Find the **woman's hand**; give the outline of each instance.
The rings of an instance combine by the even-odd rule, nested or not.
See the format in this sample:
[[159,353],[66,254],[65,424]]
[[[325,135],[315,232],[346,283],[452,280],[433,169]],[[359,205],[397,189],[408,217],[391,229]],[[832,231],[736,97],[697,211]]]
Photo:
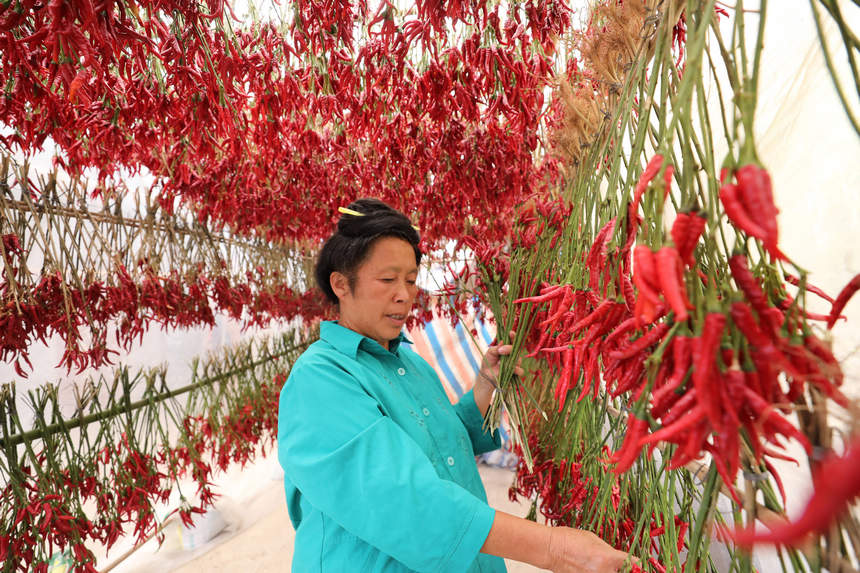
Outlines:
[[[476,382],[478,384],[488,384],[494,388],[498,387],[498,378],[500,370],[500,366],[501,356],[510,355],[513,349],[511,344],[500,345],[494,344],[488,348],[483,358]],[[514,370],[515,374],[521,376],[524,372],[518,363]],[[512,340],[515,336],[515,331],[510,331],[510,337]]]
[[[481,367],[476,377],[475,381],[473,394],[477,405],[482,415],[486,415],[494,391],[498,386],[498,380],[501,356],[510,355],[514,347],[511,344],[501,345],[496,344],[489,347],[483,358]],[[516,375],[521,376],[524,372],[518,363],[514,370]],[[515,331],[510,331],[511,339],[515,337]]]
[[552,527],[549,542],[549,554],[550,564],[548,568],[555,573],[609,573],[630,571],[632,565],[636,562],[629,554],[615,549],[593,533],[567,527]]

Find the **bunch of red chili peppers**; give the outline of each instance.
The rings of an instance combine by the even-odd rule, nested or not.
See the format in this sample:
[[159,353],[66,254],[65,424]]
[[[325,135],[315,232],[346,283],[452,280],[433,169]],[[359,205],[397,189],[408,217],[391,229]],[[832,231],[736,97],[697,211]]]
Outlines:
[[[27,0],[0,14],[0,84],[7,87],[0,104],[0,121],[16,130],[2,139],[8,147],[30,154],[52,138],[62,152],[57,160],[75,175],[90,167],[97,169],[103,191],[124,167],[134,174],[142,169],[154,174],[162,205],[170,211],[177,199],[194,208],[199,220],[228,225],[232,232],[282,239],[326,237],[339,207],[359,196],[373,194],[399,207],[414,209],[427,245],[464,235],[468,214],[473,216],[475,235],[498,241],[507,235],[512,206],[544,184],[545,176],[553,174],[553,161],[534,161],[545,88],[551,77],[550,60],[531,45],[549,46],[570,22],[570,9],[560,0],[508,7],[506,15],[482,2],[445,7],[420,6],[418,19],[395,20],[396,9],[383,2],[375,15],[363,4],[304,2],[297,6],[295,27],[285,34],[266,22],[226,33],[224,2],[212,2],[208,11],[188,2],[110,4],[84,0],[56,3],[46,10]],[[442,50],[436,46],[448,36],[442,20],[476,26],[475,31]],[[366,38],[352,38],[356,15],[366,22]]]
[[[703,273],[697,254],[707,219],[695,209],[678,213],[666,242],[656,251],[644,244],[633,246],[640,218],[637,208],[648,189],[664,198],[671,182],[672,165],[665,166],[663,180],[654,182],[664,163],[658,154],[647,165],[634,191],[625,228],[613,250],[608,250],[617,223],[614,218],[598,231],[586,258],[587,288],[574,288],[571,284],[542,285],[537,294],[516,300],[514,304],[532,304],[538,309],[530,340],[531,356],[543,359],[558,375],[554,393],[560,410],[568,399],[582,400],[603,390],[613,397],[623,397],[629,411],[624,443],[609,457],[619,474],[631,468],[644,448],[650,453],[659,444],[671,444],[669,468],[677,468],[709,454],[724,482],[739,505],[741,501],[734,489],[735,478],[743,465],[765,465],[782,491],[779,475],[768,458],[786,458],[783,439],[797,440],[811,455],[812,444],[786,416],[809,384],[842,406],[850,405],[839,389],[844,376],[828,345],[811,331],[809,321],[822,321],[832,326],[860,282],[858,276],[833,300],[830,314],[818,315],[803,311],[780,286],[766,291],[743,251],[728,258],[726,275]],[[754,164],[734,169],[735,183],[725,183],[720,195],[726,213],[740,234],[760,240],[772,258],[786,259],[777,246],[776,212],[767,172]],[[732,279],[737,288],[715,294],[715,282]],[[857,491],[830,504],[842,508]],[[742,455],[742,440],[750,446],[751,458]],[[695,309],[690,298],[708,303]],[[810,286],[808,292],[822,292]]]
[[[232,463],[244,465],[255,458],[261,446],[263,453],[275,444],[278,395],[286,375],[278,375],[272,382],[261,384],[258,392],[248,392],[239,398],[213,423],[201,416],[184,418],[175,447],[161,445],[157,452],[149,453],[126,435],[115,445],[103,447],[97,459],[88,464],[52,469],[56,462],[45,450],[37,455],[38,466],[21,466],[19,480],[4,486],[0,492],[0,521],[3,525],[0,535],[0,560],[16,571],[47,571],[48,559],[56,549],[71,548],[77,570],[97,572],[88,542],[100,543],[108,549],[122,536],[131,534],[139,541],[146,539],[158,526],[155,512],[156,504],[167,502],[177,482],[185,476],[191,477],[197,486],[195,503],[185,502],[177,511],[182,521],[191,526],[193,515],[205,512],[215,499],[210,483],[214,466],[223,471]],[[83,508],[91,505],[97,509],[95,514]]]
[[[599,503],[601,486],[597,485],[592,478],[585,475],[582,470],[582,447],[573,460],[564,459],[558,460],[549,452],[540,446],[537,431],[529,435],[529,446],[533,456],[533,466],[530,471],[521,456],[518,464],[516,479],[509,491],[510,501],[518,501],[518,497],[538,503],[540,512],[548,523],[580,528],[587,525],[588,520],[599,514],[594,507]],[[637,535],[648,542],[653,554],[660,554],[656,539],[666,532],[666,527],[662,523],[666,516],[653,516],[649,525],[637,534],[636,523],[638,516],[630,503],[621,497],[619,479],[616,474],[611,489],[609,504],[613,511],[600,518],[596,526],[592,525],[588,528],[618,549],[627,550],[632,546]],[[674,549],[679,552],[683,549],[688,524],[677,516],[668,516],[673,521],[677,537],[677,545]],[[655,571],[665,573],[666,567],[652,556],[648,562]],[[609,453],[604,445],[604,469],[608,471],[608,465],[605,460]]]
[[[124,267],[120,266],[115,276],[116,284],[112,286],[94,280],[82,290],[73,288],[56,273],[46,275],[28,292],[18,291],[13,298],[8,280],[0,281],[0,300],[4,301],[5,311],[0,314],[0,355],[5,362],[14,362],[18,375],[28,376],[23,363],[29,364],[28,351],[35,340],[44,343],[53,335],[59,335],[67,346],[58,366],[78,373],[112,363],[112,356],[118,353],[117,348],[129,349],[154,324],[168,329],[215,325],[214,312],[220,312],[247,325],[265,326],[274,320],[286,320],[299,316],[312,322],[330,312],[315,290],[297,293],[283,284],[268,285],[250,272],[247,283],[233,283],[225,276],[209,277],[200,272],[192,279],[181,277],[176,271],[167,276],[159,276],[146,271],[138,284]],[[90,335],[89,349],[81,348],[83,334],[88,328]],[[113,333],[112,340],[107,339],[109,331]]]

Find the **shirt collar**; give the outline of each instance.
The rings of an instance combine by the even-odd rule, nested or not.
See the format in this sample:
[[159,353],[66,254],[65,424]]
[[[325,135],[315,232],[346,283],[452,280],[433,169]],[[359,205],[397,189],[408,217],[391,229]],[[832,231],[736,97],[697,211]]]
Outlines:
[[[385,352],[384,348],[376,341],[340,325],[335,321],[322,321],[320,327],[320,339],[324,340],[346,355],[355,358],[360,347],[369,352]],[[414,344],[401,332],[398,337],[389,341],[389,352],[396,354],[401,343]]]

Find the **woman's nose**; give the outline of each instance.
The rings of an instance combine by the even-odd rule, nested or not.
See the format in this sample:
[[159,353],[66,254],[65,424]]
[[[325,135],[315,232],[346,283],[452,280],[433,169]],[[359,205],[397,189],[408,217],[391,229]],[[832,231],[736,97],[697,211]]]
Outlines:
[[409,285],[404,281],[400,281],[402,282],[398,282],[398,287],[395,293],[395,298],[396,302],[403,302],[409,298]]

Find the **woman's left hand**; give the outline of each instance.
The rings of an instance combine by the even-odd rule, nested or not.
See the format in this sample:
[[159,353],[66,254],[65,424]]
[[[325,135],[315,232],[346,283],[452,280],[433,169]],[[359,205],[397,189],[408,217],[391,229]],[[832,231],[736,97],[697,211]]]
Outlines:
[[[500,368],[501,356],[510,355],[513,349],[511,344],[500,345],[494,344],[488,348],[483,358],[476,382],[483,385],[489,384],[494,388],[498,388],[498,379]],[[520,359],[514,369],[515,374],[518,376],[524,375],[524,371],[520,365]],[[509,333],[511,340],[515,338],[515,330]]]

